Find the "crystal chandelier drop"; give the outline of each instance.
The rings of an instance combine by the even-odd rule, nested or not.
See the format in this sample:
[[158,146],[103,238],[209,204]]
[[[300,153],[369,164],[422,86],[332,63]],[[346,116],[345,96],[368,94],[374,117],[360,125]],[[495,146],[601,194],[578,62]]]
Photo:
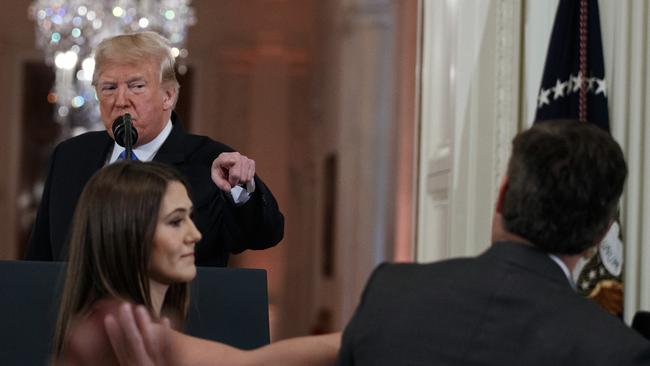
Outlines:
[[75,134],[90,129],[101,129],[102,125],[99,119],[98,103],[91,82],[94,67],[93,50],[101,40],[115,35],[148,30],[155,31],[169,39],[172,45],[172,51],[182,68],[182,61],[188,53],[184,46],[187,34],[187,28],[196,22],[193,9],[190,4],[191,0],[34,0],[29,9],[29,14],[36,24],[36,45],[44,51],[46,63],[54,65],[56,77],[53,90],[48,97],[49,101],[56,104],[55,119],[68,129],[67,134]]

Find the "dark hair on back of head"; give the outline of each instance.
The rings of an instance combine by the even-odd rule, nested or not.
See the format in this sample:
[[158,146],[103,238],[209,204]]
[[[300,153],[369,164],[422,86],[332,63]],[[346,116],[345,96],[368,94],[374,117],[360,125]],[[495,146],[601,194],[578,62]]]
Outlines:
[[592,125],[572,120],[554,120],[536,124],[514,138],[511,158],[508,167],[508,184],[504,199],[502,212],[504,225],[507,230],[523,237],[546,252],[558,254],[578,254],[595,245],[615,216],[627,173],[626,165],[621,148],[608,133]]

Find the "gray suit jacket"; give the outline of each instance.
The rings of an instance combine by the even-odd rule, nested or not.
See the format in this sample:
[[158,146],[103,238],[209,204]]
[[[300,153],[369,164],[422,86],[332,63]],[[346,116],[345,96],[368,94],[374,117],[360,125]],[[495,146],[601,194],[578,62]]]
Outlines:
[[570,365],[650,365],[650,343],[617,319],[575,293],[561,269],[547,254],[534,247],[518,243],[498,242],[477,258],[456,259],[430,264],[393,264],[380,266],[369,280],[360,305],[344,332],[338,365],[523,365],[527,366]]

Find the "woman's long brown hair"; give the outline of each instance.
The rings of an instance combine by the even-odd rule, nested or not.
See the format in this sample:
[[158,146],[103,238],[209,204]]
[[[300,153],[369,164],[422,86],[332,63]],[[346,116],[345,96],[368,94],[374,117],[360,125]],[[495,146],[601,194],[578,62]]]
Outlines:
[[[121,162],[106,166],[92,177],[82,193],[74,214],[68,249],[68,262],[55,331],[53,354],[55,360],[63,354],[67,335],[74,316],[86,313],[98,299],[114,297],[145,305],[153,313],[149,287],[149,259],[161,204],[169,183],[175,181],[180,182],[188,188],[184,178],[172,168],[156,162]],[[189,283],[170,284],[161,311],[180,323],[185,319],[189,300]]]

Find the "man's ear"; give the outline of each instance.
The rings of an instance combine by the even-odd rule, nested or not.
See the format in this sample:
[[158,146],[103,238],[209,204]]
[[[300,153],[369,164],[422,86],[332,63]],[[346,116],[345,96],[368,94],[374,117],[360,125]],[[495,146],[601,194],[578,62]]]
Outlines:
[[496,203],[495,211],[500,214],[502,213],[504,203],[505,199],[505,195],[507,191],[508,187],[508,179],[507,175],[504,175],[500,184],[497,198]]
[[610,230],[612,226],[616,221],[615,219],[611,219],[609,223],[605,229],[597,238],[594,244],[594,246],[596,246],[600,244],[604,239]]
[[164,93],[163,98],[163,108],[165,111],[170,110],[173,108],[176,101],[177,91],[177,89],[171,86],[167,86],[166,88],[165,86],[163,93]]
[[610,230],[612,226],[616,221],[615,219],[611,219],[609,223],[603,232],[597,237],[592,246],[586,249],[581,253],[580,254],[583,258],[589,259],[595,255],[598,250],[598,247],[600,244],[604,239]]

